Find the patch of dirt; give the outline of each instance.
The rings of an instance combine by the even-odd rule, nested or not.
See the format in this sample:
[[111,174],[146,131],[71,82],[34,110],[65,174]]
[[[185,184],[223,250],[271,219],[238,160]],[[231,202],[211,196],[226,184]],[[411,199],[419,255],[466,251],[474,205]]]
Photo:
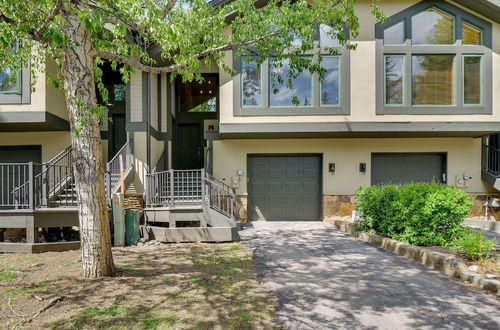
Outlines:
[[500,279],[500,251],[496,250],[491,258],[483,260],[469,260],[463,255],[459,252],[450,248],[445,247],[441,246],[426,246],[425,248],[438,252],[451,255],[462,259],[469,266],[471,270],[479,274],[486,275],[491,278]]
[[157,328],[196,329],[218,328],[231,329],[258,329],[279,327],[274,316],[276,302],[268,293],[256,275],[255,264],[247,250],[238,243],[224,244],[166,244],[113,249],[118,277],[95,280],[82,279],[81,274],[80,251],[73,251],[30,255],[8,254],[0,255],[0,322],[2,328],[50,328],[57,329],[122,328],[153,329]]

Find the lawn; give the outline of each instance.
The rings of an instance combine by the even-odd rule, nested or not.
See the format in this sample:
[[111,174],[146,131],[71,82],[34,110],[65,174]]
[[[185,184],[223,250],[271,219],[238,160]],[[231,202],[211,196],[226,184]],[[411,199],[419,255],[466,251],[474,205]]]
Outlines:
[[269,296],[262,283],[256,277],[255,264],[247,250],[238,243],[224,244],[182,244],[156,245],[114,249],[115,262],[118,272],[118,277],[95,280],[82,279],[80,273],[80,256],[79,251],[25,255],[8,254],[0,255],[0,323],[4,329],[17,327],[67,329],[123,328],[132,329],[196,329],[219,328],[229,329],[256,328],[272,328],[277,326],[274,322],[275,301]]

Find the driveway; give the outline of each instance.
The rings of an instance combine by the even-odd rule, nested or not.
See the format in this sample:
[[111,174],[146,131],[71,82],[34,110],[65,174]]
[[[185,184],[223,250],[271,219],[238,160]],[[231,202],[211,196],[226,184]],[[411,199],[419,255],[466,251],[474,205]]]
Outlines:
[[278,315],[288,329],[440,329],[500,329],[500,301],[491,296],[469,288],[451,278],[430,270],[394,254],[360,241],[323,222],[252,222],[240,232],[242,243],[250,248],[257,263],[258,271],[272,293],[279,300]]

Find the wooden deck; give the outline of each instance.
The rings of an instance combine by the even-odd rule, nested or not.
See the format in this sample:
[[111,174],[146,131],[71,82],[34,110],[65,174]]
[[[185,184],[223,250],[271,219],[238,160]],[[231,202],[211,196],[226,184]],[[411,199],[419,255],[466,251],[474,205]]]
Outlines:
[[80,241],[69,241],[67,242],[62,242],[40,243],[16,243],[0,242],[0,253],[24,253],[29,254],[33,253],[54,252],[59,252],[63,251],[76,250],[80,249]]

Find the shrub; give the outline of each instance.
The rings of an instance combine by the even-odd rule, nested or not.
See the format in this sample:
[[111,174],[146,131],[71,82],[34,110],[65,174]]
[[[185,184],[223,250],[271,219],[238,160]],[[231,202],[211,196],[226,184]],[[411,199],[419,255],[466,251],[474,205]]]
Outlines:
[[469,214],[472,202],[466,193],[453,187],[435,183],[413,183],[401,186],[390,185],[366,187],[359,188],[356,192],[357,204],[356,209],[361,219],[357,222],[357,229],[363,231],[369,231],[404,242],[419,245],[441,245],[445,242],[452,242],[464,231],[463,220]]
[[482,259],[489,256],[492,251],[496,248],[496,241],[494,240],[484,239],[485,234],[481,232],[482,233],[476,233],[469,229],[468,229],[458,238],[453,242],[452,242],[451,246],[457,249],[464,254],[467,258],[471,259],[476,260]]

